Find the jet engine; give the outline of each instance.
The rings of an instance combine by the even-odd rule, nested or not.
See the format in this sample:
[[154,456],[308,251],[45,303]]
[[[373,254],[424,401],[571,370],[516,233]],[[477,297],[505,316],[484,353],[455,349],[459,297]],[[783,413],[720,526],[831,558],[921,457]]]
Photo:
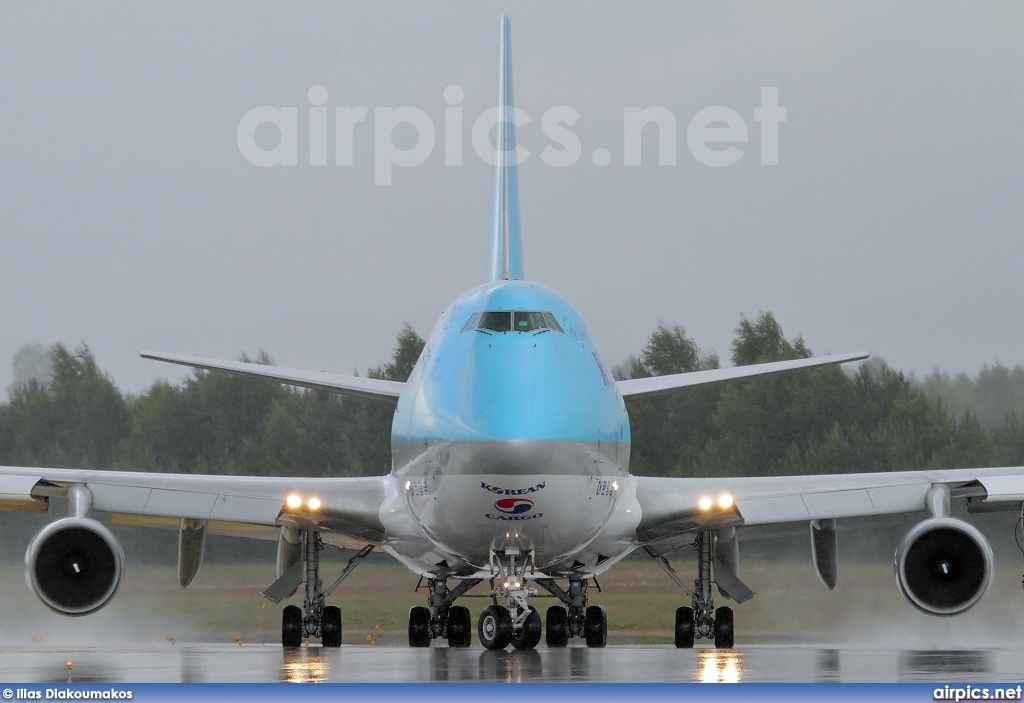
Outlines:
[[30,586],[43,603],[58,613],[74,616],[86,615],[103,607],[117,591],[122,577],[124,561],[123,549],[111,532],[103,525],[92,519],[80,517],[68,517],[46,525],[31,541],[26,552],[27,579]]
[[914,526],[903,539],[896,552],[894,566],[899,589],[906,599],[919,610],[932,615],[949,616],[964,612],[980,600],[991,584],[993,568],[993,553],[987,540],[975,527],[959,519],[944,516],[930,518]]

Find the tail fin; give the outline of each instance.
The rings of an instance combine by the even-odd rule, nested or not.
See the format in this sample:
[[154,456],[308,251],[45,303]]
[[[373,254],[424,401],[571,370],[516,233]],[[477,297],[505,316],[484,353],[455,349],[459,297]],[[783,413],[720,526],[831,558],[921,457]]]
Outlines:
[[521,242],[515,150],[516,146],[513,107],[512,72],[510,40],[510,23],[507,16],[501,16],[501,29],[499,75],[497,154],[490,276],[490,281],[524,279],[524,271]]

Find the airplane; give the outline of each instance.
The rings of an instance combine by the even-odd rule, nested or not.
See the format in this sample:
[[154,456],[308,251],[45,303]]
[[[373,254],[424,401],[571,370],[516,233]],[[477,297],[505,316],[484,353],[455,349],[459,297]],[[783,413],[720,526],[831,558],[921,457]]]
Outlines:
[[[688,649],[704,638],[725,649],[734,646],[733,607],[715,605],[715,594],[741,604],[755,595],[739,576],[739,540],[745,533],[780,526],[808,531],[815,570],[826,587],[835,588],[838,570],[836,519],[928,512],[899,543],[894,564],[898,589],[914,608],[938,617],[962,614],[981,599],[993,580],[993,553],[985,537],[972,524],[951,514],[951,505],[966,500],[969,512],[1018,507],[1024,498],[1023,467],[743,478],[660,478],[631,475],[628,401],[692,389],[861,360],[866,352],[616,381],[604,366],[581,318],[565,298],[525,277],[519,214],[514,125],[509,120],[513,102],[509,20],[501,18],[496,178],[488,280],[451,303],[438,321],[406,383],[143,351],[141,357],[394,404],[391,474],[368,478],[249,477],[0,466],[0,508],[44,512],[52,499],[68,500],[68,514],[44,526],[29,543],[25,557],[28,583],[45,605],[64,616],[83,616],[104,607],[117,592],[125,567],[123,550],[110,530],[91,515],[108,512],[115,523],[173,526],[179,531],[178,581],[187,587],[201,567],[207,534],[229,533],[277,540],[277,579],[263,594],[278,604],[303,587],[303,605],[283,607],[281,645],[299,647],[304,638],[319,638],[324,648],[341,646],[342,611],[325,600],[374,549],[381,548],[427,582],[427,602],[408,612],[408,640],[411,647],[429,647],[436,638],[455,648],[472,645],[471,612],[457,600],[485,580],[492,598],[477,620],[477,639],[487,649],[521,648],[564,647],[577,637],[593,648],[607,643],[607,612],[588,600],[588,585],[624,557],[640,549],[657,562],[688,599],[675,611],[674,644]],[[361,546],[336,580],[325,589],[320,567],[323,548],[354,543]],[[680,547],[695,551],[697,574],[690,587],[677,573],[666,556]],[[559,601],[542,616],[529,599],[543,591]]]

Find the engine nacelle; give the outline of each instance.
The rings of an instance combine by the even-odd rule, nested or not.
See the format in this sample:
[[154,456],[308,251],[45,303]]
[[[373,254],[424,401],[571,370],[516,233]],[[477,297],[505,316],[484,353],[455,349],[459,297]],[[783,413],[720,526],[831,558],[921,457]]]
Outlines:
[[31,541],[26,552],[27,579],[30,586],[43,603],[58,613],[74,616],[86,615],[103,607],[113,596],[119,587],[123,573],[124,557],[123,549],[111,532],[99,522],[88,518],[68,517],[46,525]]
[[906,535],[896,551],[894,567],[899,590],[913,606],[928,614],[942,616],[952,616],[968,610],[982,598],[991,584],[994,563],[992,550],[986,538],[973,526],[961,520],[948,517],[934,517],[917,524]]

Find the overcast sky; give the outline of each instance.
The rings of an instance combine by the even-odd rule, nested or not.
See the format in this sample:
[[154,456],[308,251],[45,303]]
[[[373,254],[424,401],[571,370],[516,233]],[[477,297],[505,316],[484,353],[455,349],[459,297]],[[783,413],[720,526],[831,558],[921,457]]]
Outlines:
[[[425,336],[448,303],[485,279],[493,172],[471,150],[470,126],[495,100],[499,16],[511,16],[517,105],[534,119],[518,133],[531,155],[519,168],[526,276],[561,293],[578,308],[609,365],[640,349],[659,320],[680,323],[701,344],[726,358],[739,315],[771,309],[789,335],[802,334],[815,353],[868,350],[907,371],[976,371],[984,363],[1024,364],[1024,3],[955,3],[495,3],[461,3],[5,3],[0,6],[0,389],[11,381],[9,360],[23,343],[86,342],[123,390],[138,392],[159,377],[178,379],[186,371],[137,358],[139,348],[233,359],[264,347],[281,366],[359,373],[387,359],[403,321]],[[438,145],[422,165],[394,169],[392,186],[374,186],[374,107],[419,106],[436,124]],[[235,133],[244,114],[259,106],[298,107],[298,165],[258,167],[242,156]],[[742,117],[750,132],[739,162],[721,169],[704,165],[687,148],[687,128],[694,115],[709,106],[728,106]],[[624,108],[664,106],[677,118],[676,165],[658,165],[657,129],[645,130],[641,166],[623,165]],[[554,105],[574,108],[583,156],[568,167],[548,166],[538,155],[551,141],[541,128],[541,116]],[[763,87],[776,87],[787,117],[779,129],[779,166],[762,165],[755,112]],[[464,165],[444,166],[444,89],[453,84],[464,89]],[[309,165],[309,89],[318,84],[328,90],[328,166]],[[363,105],[370,116],[355,128],[353,165],[334,165],[333,109]],[[411,147],[417,133],[407,125],[393,133],[398,146]],[[276,143],[276,132],[265,124],[255,136],[262,147]],[[608,148],[612,163],[601,168],[590,157],[595,149]]]

